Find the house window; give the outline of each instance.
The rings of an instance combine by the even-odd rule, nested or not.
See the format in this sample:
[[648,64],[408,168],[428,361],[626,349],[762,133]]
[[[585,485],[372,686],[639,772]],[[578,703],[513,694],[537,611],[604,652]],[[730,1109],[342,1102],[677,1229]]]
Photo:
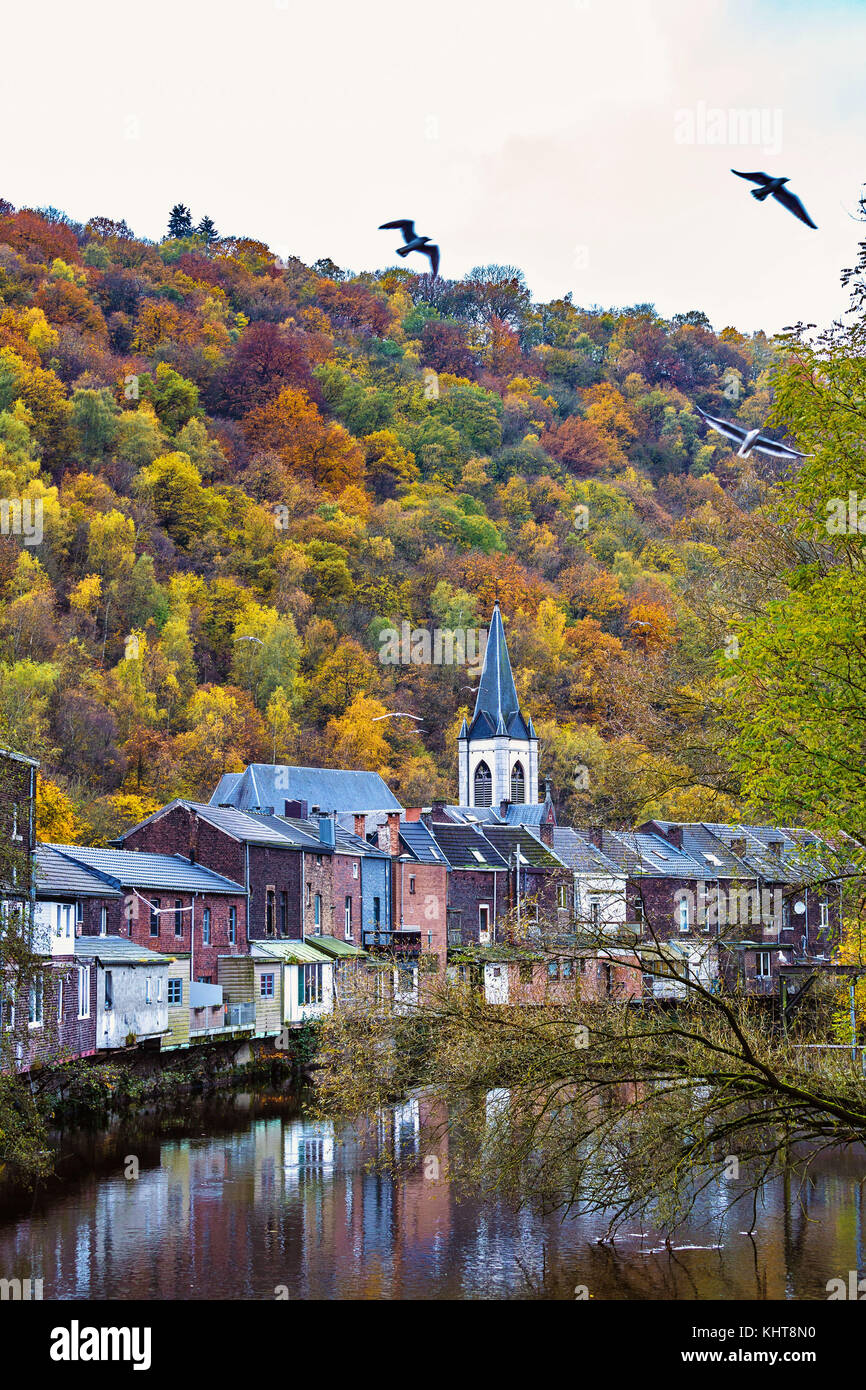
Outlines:
[[359,870],[359,866],[357,861],[353,861],[353,866],[352,864],[353,872],[353,878],[356,879],[358,878]]
[[286,890],[282,890],[280,894],[280,929],[281,935],[285,937],[289,935],[288,912],[288,894]]
[[568,905],[568,892],[567,885],[563,884],[559,884],[557,890],[557,904],[559,909],[567,909]]
[[83,903],[80,899],[75,902],[75,919],[77,925],[82,925],[84,917],[83,908]]
[[642,930],[645,920],[645,912],[642,897],[638,896],[634,902],[634,920],[639,929]]
[[14,840],[22,840],[23,838],[19,830],[19,809],[17,805],[13,805],[12,812],[13,812],[12,825],[12,834],[11,838]]
[[322,897],[320,893],[316,893],[314,901],[314,921],[317,931],[321,926],[322,904]]
[[352,899],[351,895],[345,895],[345,938],[350,940],[353,934],[352,913]]
[[237,908],[233,905],[229,910],[228,934],[230,944],[235,944],[236,940],[237,914]]
[[316,862],[318,866],[322,866],[323,862],[323,855],[316,855]]
[[819,909],[820,919],[819,923],[821,931],[826,931],[829,926],[829,902],[826,898],[819,901]]
[[380,927],[381,921],[381,903],[379,897],[374,897],[373,902],[373,911],[374,925],[377,930]]
[[768,978],[772,975],[771,966],[771,953],[767,951],[756,952],[756,975],[760,978]]
[[159,919],[160,899],[156,898],[152,900],[150,907],[149,928],[151,937],[159,937]]
[[492,802],[492,779],[489,767],[483,760],[477,765],[474,775],[474,805],[479,806],[490,806]]
[[415,895],[416,891],[416,875],[409,875],[409,895]]
[[202,932],[202,939],[203,945],[207,945],[211,944],[211,909],[206,907],[203,911]]
[[267,888],[266,893],[266,934],[269,938],[275,935],[275,890],[272,888]]
[[163,1002],[164,992],[164,983],[162,977],[157,977],[156,990],[156,1001],[159,1005]]
[[323,998],[323,964],[312,964],[302,966],[302,976],[299,980],[299,995],[302,989],[302,1003],[306,1005],[321,1003]]
[[182,937],[183,933],[183,923],[182,904],[181,900],[175,900],[174,905],[174,931],[176,937]]
[[593,929],[599,928],[601,924],[601,905],[598,899],[592,899],[590,902],[590,923]]
[[525,801],[525,777],[522,763],[519,760],[514,766],[511,775],[511,801],[516,804],[523,804]]
[[100,910],[100,923],[99,934],[104,937],[107,933],[107,908],[104,904]]
[[488,904],[481,904],[479,907],[479,937],[481,942],[485,942],[489,941],[490,929],[490,908]]
[[260,996],[263,998],[273,998],[275,993],[275,973],[263,973],[260,978]]
[[167,1001],[169,1006],[178,1006],[182,1005],[183,999],[183,983],[181,978],[170,978],[168,981],[168,996]]
[[104,1006],[107,1011],[113,1009],[113,977],[111,971],[106,971],[104,978]]
[[562,962],[562,977],[564,980],[573,978],[573,962],[569,960]]
[[41,1027],[44,1020],[44,976],[40,973],[35,976],[30,986],[29,999],[29,1026],[34,1027]]
[[57,1020],[58,1024],[62,1024],[63,1020],[64,1000],[64,977],[60,976],[57,981]]
[[145,984],[145,1000],[146,1004],[151,1005],[153,1002],[153,977],[146,977]]
[[311,904],[312,898],[312,890],[309,881],[306,886],[306,905],[308,908]]
[[685,933],[689,932],[689,905],[687,897],[683,897],[679,901],[676,906],[679,931]]
[[90,1018],[90,966],[78,966],[78,1008],[77,1015],[79,1019]]
[[554,980],[559,980],[559,963],[556,961],[552,961],[548,963],[547,970],[549,979]]

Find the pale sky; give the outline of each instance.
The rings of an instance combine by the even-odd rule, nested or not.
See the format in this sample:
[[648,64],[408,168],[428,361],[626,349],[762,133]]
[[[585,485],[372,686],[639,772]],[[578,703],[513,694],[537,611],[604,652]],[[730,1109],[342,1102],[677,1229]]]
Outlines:
[[[80,221],[97,214],[125,218],[137,234],[159,239],[174,201],[214,217],[219,231],[260,237],[277,252],[311,262],[326,255],[354,271],[408,263],[423,271],[426,260],[393,256],[399,236],[376,230],[379,222],[407,216],[442,246],[441,274],[459,279],[475,263],[519,264],[536,300],[571,293],[580,305],[652,302],[666,315],[699,307],[715,325],[775,331],[799,318],[824,324],[846,305],[838,271],[853,260],[860,227],[852,218],[866,173],[866,4],[861,0],[447,0],[421,5],[405,0],[248,0],[244,4],[218,0],[45,0],[5,12],[0,117],[5,134],[0,193],[18,206],[56,205]],[[788,175],[820,230],[810,231],[774,202],[756,203],[729,167]],[[758,144],[751,141],[749,110],[759,113]]]

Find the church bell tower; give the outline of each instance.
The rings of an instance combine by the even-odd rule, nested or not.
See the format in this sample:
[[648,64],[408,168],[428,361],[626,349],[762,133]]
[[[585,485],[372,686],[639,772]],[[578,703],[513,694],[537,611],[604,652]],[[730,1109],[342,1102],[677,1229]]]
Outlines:
[[471,724],[464,719],[458,739],[459,802],[462,807],[499,807],[502,800],[520,804],[538,803],[538,740],[530,717],[526,722],[520,711],[498,600],[491,619],[476,702]]

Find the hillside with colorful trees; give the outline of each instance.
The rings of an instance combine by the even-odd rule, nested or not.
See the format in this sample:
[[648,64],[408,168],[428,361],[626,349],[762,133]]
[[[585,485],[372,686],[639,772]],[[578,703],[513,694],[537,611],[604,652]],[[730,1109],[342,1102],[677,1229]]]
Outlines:
[[[523,706],[532,714],[561,813],[580,821],[632,822],[637,815],[726,818],[738,805],[716,704],[730,622],[749,600],[748,561],[767,488],[766,464],[733,456],[723,438],[707,433],[694,405],[752,426],[765,423],[780,348],[763,336],[713,330],[699,311],[664,320],[647,304],[609,311],[564,300],[535,304],[517,268],[480,265],[458,282],[397,268],[367,273],[279,258],[253,238],[225,237],[176,206],[166,239],[154,245],[104,216],[80,226],[55,210],[17,210],[0,199],[0,498],[42,501],[42,542],[33,545],[10,524],[0,540],[0,742],[41,759],[40,821],[44,838],[104,841],[176,794],[207,798],[220,774],[257,759],[378,768],[406,806],[456,796],[455,732],[473,702],[474,671],[465,665],[383,665],[380,636],[385,627],[484,628],[499,597]],[[396,709],[421,721],[376,718]]]

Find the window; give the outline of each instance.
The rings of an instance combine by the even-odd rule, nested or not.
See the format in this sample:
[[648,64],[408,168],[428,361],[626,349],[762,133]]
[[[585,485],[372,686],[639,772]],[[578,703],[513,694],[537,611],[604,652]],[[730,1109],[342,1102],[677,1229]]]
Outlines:
[[202,939],[203,945],[207,945],[211,944],[211,909],[207,907],[203,909],[202,932]]
[[416,891],[416,875],[409,875],[409,895],[415,895]]
[[573,962],[569,960],[562,962],[562,977],[564,980],[573,978],[574,971],[573,968]]
[[321,1003],[323,998],[323,964],[312,964],[299,967],[299,1002],[305,1005]]
[[160,899],[156,898],[152,900],[150,907],[149,923],[150,937],[159,937],[159,919]]
[[182,904],[181,900],[175,900],[174,905],[174,931],[176,937],[182,937],[183,933],[183,921]]
[[353,866],[352,864],[353,872],[353,878],[357,880],[359,873],[359,865],[357,861],[353,861]]
[[345,938],[350,940],[353,934],[352,913],[352,899],[351,895],[345,895]]
[[40,973],[35,976],[30,986],[29,997],[29,1026],[34,1027],[41,1027],[44,1020],[44,976]]
[[825,931],[829,926],[829,901],[826,899],[821,899],[819,903],[820,923],[820,930]]
[[490,928],[490,908],[488,904],[479,904],[479,937],[481,942],[485,942],[489,940]]
[[322,913],[322,897],[320,893],[316,893],[314,901],[314,920],[317,930],[321,927]]
[[557,904],[559,909],[567,909],[568,905],[568,892],[567,885],[563,884],[559,884],[557,890]]
[[531,984],[533,979],[533,967],[532,963],[520,963],[519,968],[519,978],[521,983],[526,984]]
[[78,1008],[77,1015],[79,1019],[90,1018],[90,980],[91,966],[78,966]]
[[548,962],[547,969],[549,980],[559,980],[559,963],[555,961]]
[[270,887],[266,889],[266,920],[265,924],[266,934],[269,937],[273,937],[276,931],[275,924],[275,890]]
[[145,984],[145,1000],[146,1004],[151,1005],[153,1002],[153,977],[146,977]]
[[525,777],[522,764],[519,760],[512,769],[511,778],[511,799],[513,803],[522,804],[525,802]]
[[168,983],[168,997],[167,1001],[169,1006],[178,1006],[182,1005],[183,999],[183,983],[181,978],[169,978]]
[[235,944],[236,940],[237,914],[237,908],[233,905],[229,910],[228,934],[230,944]]
[[79,899],[75,904],[75,916],[76,924],[83,924],[84,915],[83,910],[83,901]]
[[107,933],[107,908],[104,904],[100,910],[100,921],[99,934],[104,937]]
[[590,923],[593,928],[599,928],[601,924],[601,905],[598,899],[592,899],[590,902]]
[[474,805],[479,806],[490,806],[492,802],[492,779],[489,767],[483,760],[477,765],[474,775]]
[[263,998],[273,998],[275,994],[275,973],[263,973],[260,978],[260,996]]
[[164,983],[162,977],[158,977],[156,984],[156,1001],[159,1005],[163,1002],[164,994]]
[[683,897],[679,901],[676,906],[678,926],[680,932],[687,933],[689,930],[689,905],[687,897]]
[[113,977],[111,971],[106,971],[104,978],[104,1006],[107,1011],[113,1009]]
[[373,915],[375,928],[378,929],[381,923],[381,903],[379,897],[374,897],[373,902]]
[[280,894],[280,931],[282,936],[286,937],[289,933],[288,910],[288,894],[286,890],[282,890]]
[[767,951],[756,952],[756,976],[759,978],[768,978],[772,975],[771,964],[771,953]]
[[14,840],[22,840],[23,838],[19,830],[19,809],[17,805],[13,805],[12,832],[11,838]]
[[316,862],[318,866],[322,866],[323,862],[323,856],[319,854],[316,857]]

